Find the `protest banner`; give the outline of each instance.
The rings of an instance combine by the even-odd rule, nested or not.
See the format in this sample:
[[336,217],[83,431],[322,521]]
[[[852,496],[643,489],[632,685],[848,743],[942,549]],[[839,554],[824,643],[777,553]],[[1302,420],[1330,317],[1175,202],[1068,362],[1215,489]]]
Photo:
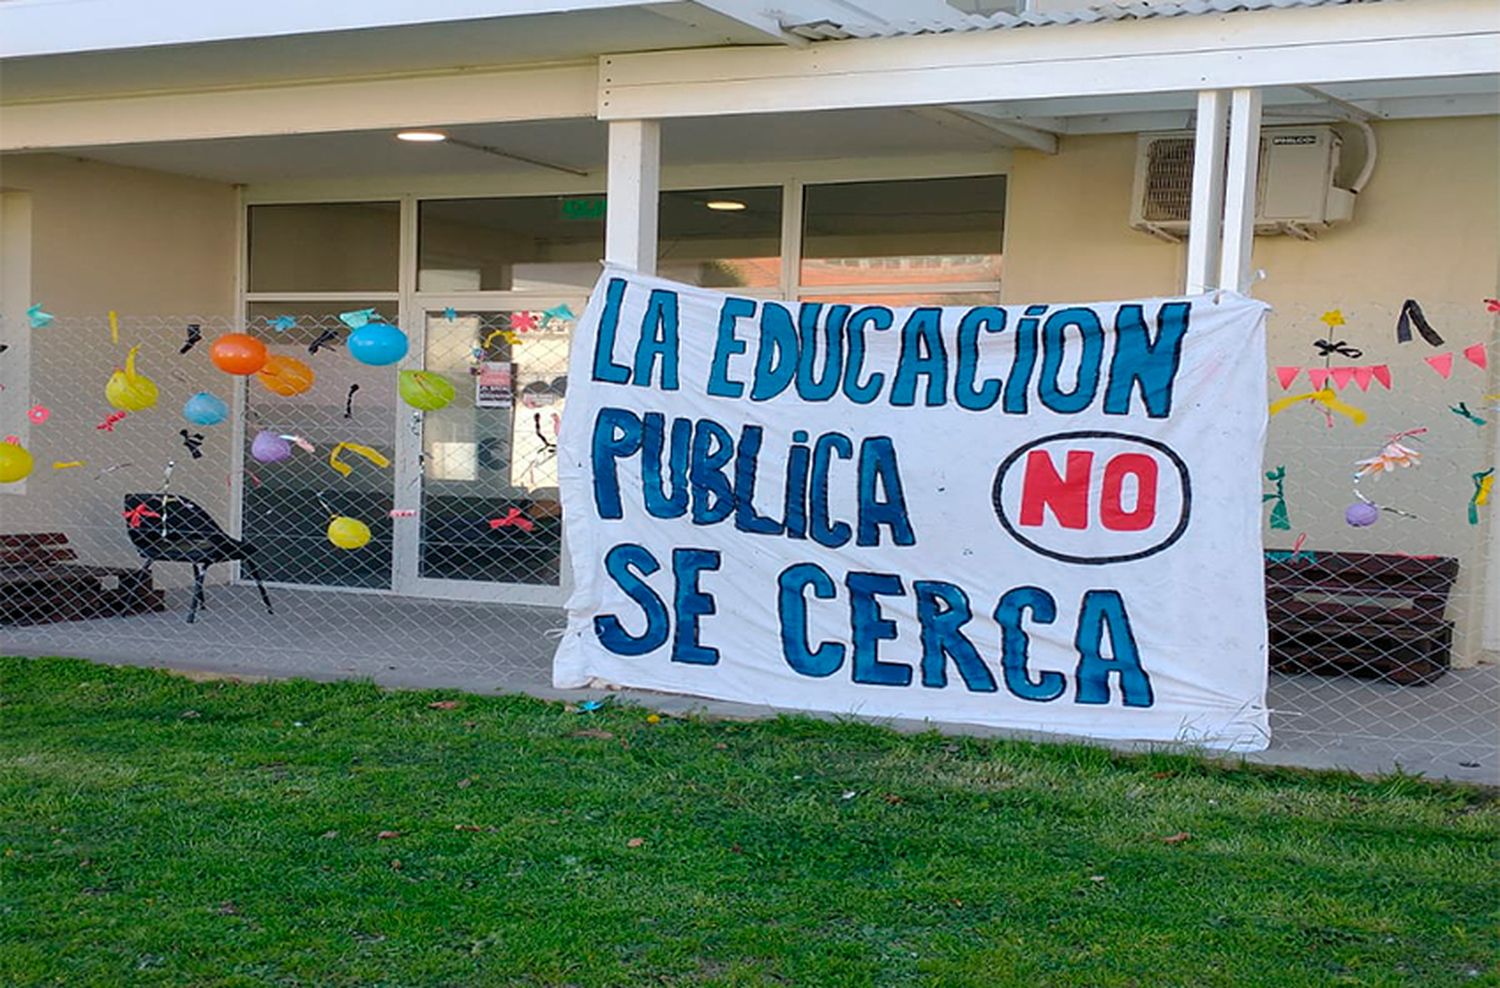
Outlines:
[[1097,738],[1185,741],[1236,751],[1267,746],[1266,631],[1260,529],[1260,464],[1266,426],[1264,304],[1233,294],[1081,304],[890,308],[876,304],[790,303],[738,297],[607,267],[577,327],[558,458],[573,587],[553,677],[559,688],[604,683],[801,709],[979,724]]

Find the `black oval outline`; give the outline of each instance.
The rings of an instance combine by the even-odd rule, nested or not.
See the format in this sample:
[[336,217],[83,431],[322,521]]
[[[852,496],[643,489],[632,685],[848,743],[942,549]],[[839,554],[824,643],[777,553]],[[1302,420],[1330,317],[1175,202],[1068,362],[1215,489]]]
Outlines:
[[[1087,430],[1054,434],[1033,440],[1013,451],[998,465],[992,487],[992,507],[1002,527],[1019,543],[1040,555],[1064,562],[1085,565],[1102,565],[1139,560],[1161,552],[1173,545],[1185,533],[1190,519],[1192,498],[1190,477],[1186,464],[1176,452],[1160,441],[1141,436],[1109,431]],[[1022,454],[1040,445],[1058,440],[1094,438],[1121,439],[1142,444],[1164,453],[1178,470],[1182,485],[1182,500],[1181,517],[1175,529],[1159,544],[1141,552],[1124,555],[1091,558],[1069,555],[1042,547],[1019,533],[1006,517],[1001,497],[1002,481],[1009,469]]]

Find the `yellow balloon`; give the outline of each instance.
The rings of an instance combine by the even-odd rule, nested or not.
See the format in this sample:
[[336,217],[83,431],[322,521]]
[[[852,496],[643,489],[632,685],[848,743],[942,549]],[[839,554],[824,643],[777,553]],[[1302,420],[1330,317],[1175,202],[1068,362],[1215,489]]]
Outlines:
[[129,411],[139,411],[155,406],[158,396],[158,388],[152,380],[135,372],[135,359],[139,346],[129,349],[125,368],[114,372],[105,388],[106,398],[114,408]]
[[370,541],[372,536],[369,527],[361,521],[347,516],[336,516],[330,521],[327,531],[328,538],[337,547],[350,550],[362,547]]
[[9,443],[0,442],[0,483],[10,483],[20,481],[30,474],[34,465],[33,458],[29,452],[20,446]]

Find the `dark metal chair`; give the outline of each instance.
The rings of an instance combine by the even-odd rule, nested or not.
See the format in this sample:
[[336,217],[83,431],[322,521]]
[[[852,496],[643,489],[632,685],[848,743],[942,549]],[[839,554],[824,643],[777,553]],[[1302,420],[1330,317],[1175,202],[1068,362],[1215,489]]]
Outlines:
[[187,622],[192,624],[204,602],[204,582],[207,568],[216,562],[242,561],[255,583],[268,614],[274,614],[271,602],[253,560],[255,546],[233,538],[218,525],[205,509],[190,499],[174,494],[135,494],[125,495],[124,504],[129,536],[138,553],[146,560],[144,568],[148,573],[154,562],[185,562],[193,565],[195,577],[193,598]]

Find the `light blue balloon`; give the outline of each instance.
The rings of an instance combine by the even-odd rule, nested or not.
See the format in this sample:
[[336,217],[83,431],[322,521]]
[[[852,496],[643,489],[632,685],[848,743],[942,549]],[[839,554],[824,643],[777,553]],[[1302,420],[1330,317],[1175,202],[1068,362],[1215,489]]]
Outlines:
[[379,366],[393,364],[402,359],[408,351],[409,342],[407,336],[393,325],[383,322],[371,321],[352,332],[347,341],[347,347],[350,355],[359,362],[369,365]]
[[196,425],[211,426],[222,422],[229,416],[229,408],[222,400],[207,392],[199,392],[187,400],[183,408],[183,416]]

